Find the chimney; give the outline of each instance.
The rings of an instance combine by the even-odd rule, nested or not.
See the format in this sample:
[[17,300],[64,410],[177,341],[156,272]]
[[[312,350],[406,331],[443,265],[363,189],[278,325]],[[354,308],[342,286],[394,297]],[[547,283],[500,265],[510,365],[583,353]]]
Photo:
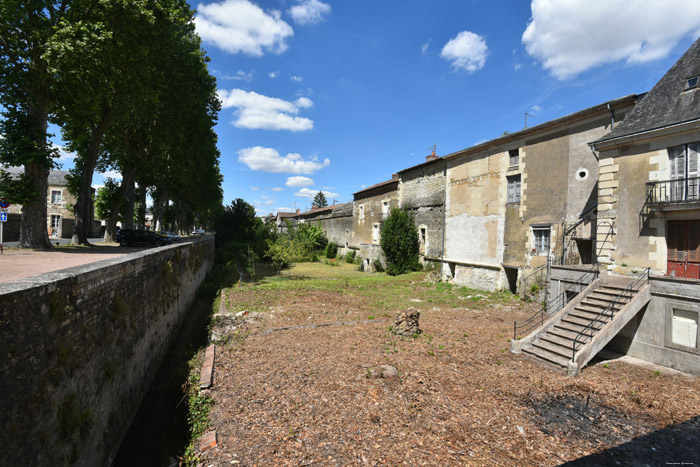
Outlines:
[[392,174],[392,179],[390,180],[394,181],[399,180],[399,175],[397,174]]
[[300,208],[297,208],[296,210],[296,214],[299,214],[300,212]]
[[433,149],[431,154],[427,156],[426,157],[426,162],[429,162],[440,158],[436,154],[435,149]]

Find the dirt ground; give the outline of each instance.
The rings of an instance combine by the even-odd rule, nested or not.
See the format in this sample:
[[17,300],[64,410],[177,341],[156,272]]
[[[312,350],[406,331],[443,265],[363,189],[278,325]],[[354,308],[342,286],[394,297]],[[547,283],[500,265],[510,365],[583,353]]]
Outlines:
[[[393,278],[382,274],[357,273],[352,265],[337,267],[316,263],[296,266],[289,277],[271,277],[258,284],[225,290],[224,315],[216,315],[212,329],[218,345],[215,364],[211,426],[217,431],[218,446],[201,454],[204,466],[325,465],[557,465],[578,460],[574,465],[699,465],[700,378],[677,372],[612,361],[590,365],[575,379],[508,350],[514,322],[530,315],[538,307],[503,293],[492,294],[432,283],[423,272]],[[401,339],[390,332],[395,312],[410,307],[419,309],[422,335]],[[397,376],[381,377],[382,364],[397,368]]]

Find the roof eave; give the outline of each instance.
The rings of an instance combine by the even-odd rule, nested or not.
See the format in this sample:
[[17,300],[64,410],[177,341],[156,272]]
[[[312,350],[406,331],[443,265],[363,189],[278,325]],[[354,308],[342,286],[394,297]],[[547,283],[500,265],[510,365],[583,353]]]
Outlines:
[[599,140],[589,144],[597,151],[602,151],[625,145],[636,143],[694,129],[700,128],[700,118],[695,119],[661,127],[649,129],[628,134]]

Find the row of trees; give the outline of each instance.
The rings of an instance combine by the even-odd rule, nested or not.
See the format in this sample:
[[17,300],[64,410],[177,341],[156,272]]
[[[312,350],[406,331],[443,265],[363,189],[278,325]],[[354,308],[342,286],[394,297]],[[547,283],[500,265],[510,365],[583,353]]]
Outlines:
[[184,0],[3,0],[0,4],[0,103],[2,110],[0,149],[0,164],[24,167],[24,175],[14,180],[6,173],[1,173],[0,194],[23,206],[20,247],[50,248],[46,223],[46,197],[48,172],[56,166],[57,151],[50,141],[48,123],[59,125],[68,150],[77,154],[69,178],[69,190],[78,198],[73,208],[75,219],[73,243],[86,244],[90,228],[92,201],[92,179],[95,171],[118,170],[123,176],[121,183],[109,179],[102,194],[103,211],[108,218],[108,236],[112,235],[120,215],[126,229],[133,226],[135,204],[144,207],[148,192],[154,201],[154,221],[160,220],[167,211],[171,212],[175,224],[184,229],[196,223],[207,223],[221,206],[222,194],[214,125],[220,108],[214,79],[206,69],[207,57],[194,30],[193,13]]

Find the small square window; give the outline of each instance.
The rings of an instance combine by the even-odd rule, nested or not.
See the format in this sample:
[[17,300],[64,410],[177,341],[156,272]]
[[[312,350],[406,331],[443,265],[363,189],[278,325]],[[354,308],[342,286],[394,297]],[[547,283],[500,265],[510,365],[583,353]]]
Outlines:
[[519,164],[519,149],[512,149],[514,150],[509,150],[509,164],[511,167],[520,165]]
[[700,78],[699,75],[695,77],[689,78],[686,83],[684,90],[687,90],[695,88],[698,86],[698,82]]
[[59,190],[52,190],[51,193],[51,204],[60,204],[62,201],[62,192]]

